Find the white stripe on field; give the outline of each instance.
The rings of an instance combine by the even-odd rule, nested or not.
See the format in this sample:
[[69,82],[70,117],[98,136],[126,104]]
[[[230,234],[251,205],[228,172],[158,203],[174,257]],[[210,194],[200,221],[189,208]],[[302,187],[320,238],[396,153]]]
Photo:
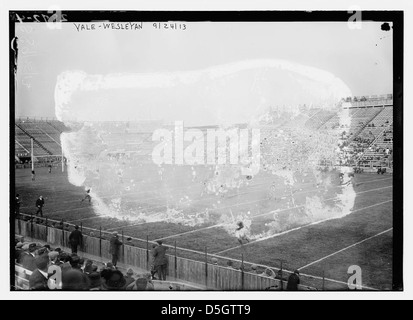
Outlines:
[[306,265],[302,267],[298,268],[298,270],[301,270],[306,268],[310,266],[320,262],[326,259],[344,251],[356,246],[367,241],[393,230],[393,228],[391,228],[375,235],[365,239],[361,241],[349,246],[342,249],[324,257],[320,259]]

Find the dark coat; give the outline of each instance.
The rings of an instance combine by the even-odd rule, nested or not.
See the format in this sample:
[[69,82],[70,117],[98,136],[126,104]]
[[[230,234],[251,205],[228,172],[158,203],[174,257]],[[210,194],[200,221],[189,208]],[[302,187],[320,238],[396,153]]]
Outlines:
[[298,289],[298,285],[300,284],[300,280],[298,275],[294,273],[293,275],[292,273],[288,279],[287,286],[287,290],[292,291],[297,291]]
[[122,244],[122,243],[118,238],[117,236],[113,236],[110,240],[110,254],[115,255],[119,255],[120,251],[120,247]]
[[32,290],[48,290],[48,280],[42,275],[38,269],[35,269],[31,275],[29,279],[29,289]]
[[25,252],[21,254],[21,258],[20,260],[23,267],[23,268],[33,271],[37,268],[35,262],[35,257],[34,257],[29,253]]
[[36,207],[43,207],[44,205],[44,199],[40,199],[40,198],[36,200]]
[[167,264],[168,262],[167,258],[165,254],[166,254],[167,247],[163,246],[164,245],[160,245],[156,247],[153,252],[154,260],[154,267],[159,266]]
[[83,243],[83,236],[80,230],[75,230],[74,231],[73,230],[69,236],[69,242],[73,245],[82,245]]

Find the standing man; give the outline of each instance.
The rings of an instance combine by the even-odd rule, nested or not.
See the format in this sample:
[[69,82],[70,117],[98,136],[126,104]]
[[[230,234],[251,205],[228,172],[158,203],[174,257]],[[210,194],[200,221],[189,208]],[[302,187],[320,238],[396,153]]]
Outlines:
[[290,291],[298,291],[298,285],[300,284],[299,271],[297,270],[295,270],[293,274],[292,273],[288,279],[287,286],[287,290]]
[[76,224],[75,229],[75,230],[71,232],[71,233],[69,236],[69,242],[71,246],[72,253],[77,253],[78,248],[79,244],[82,248],[83,244],[83,236],[81,231],[80,231],[78,226]]
[[113,235],[110,240],[110,252],[112,256],[112,264],[116,267],[117,262],[119,257],[120,251],[120,247],[123,243],[118,239],[118,233],[115,231],[113,234]]
[[44,205],[44,200],[42,196],[38,196],[40,197],[36,200],[36,204],[37,210],[36,214],[37,216],[40,212],[40,216],[43,217],[43,214],[42,209]]
[[168,261],[166,255],[165,256],[166,251],[168,248],[162,245],[162,242],[163,241],[160,240],[156,241],[158,245],[156,248],[155,247],[153,252],[154,260],[154,267],[157,272],[158,275],[160,280],[166,280],[166,274],[168,265]]
[[31,172],[32,177],[32,181],[36,180],[35,179],[35,172],[33,169]]

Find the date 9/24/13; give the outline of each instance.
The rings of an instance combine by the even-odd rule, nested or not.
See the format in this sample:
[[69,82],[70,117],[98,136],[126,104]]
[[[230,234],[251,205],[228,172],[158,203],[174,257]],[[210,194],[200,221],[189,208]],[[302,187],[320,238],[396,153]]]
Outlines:
[[163,29],[180,30],[186,30],[187,28],[187,27],[185,23],[173,22],[157,22],[152,24],[152,26],[156,29]]

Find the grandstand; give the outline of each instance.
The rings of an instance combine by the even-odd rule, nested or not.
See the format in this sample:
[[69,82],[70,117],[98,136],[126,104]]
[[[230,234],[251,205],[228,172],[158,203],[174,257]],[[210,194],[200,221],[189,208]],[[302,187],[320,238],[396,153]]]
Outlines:
[[53,156],[58,156],[62,153],[61,149],[60,136],[61,132],[68,131],[64,124],[56,120],[41,120],[29,118],[19,118],[15,120],[15,159],[18,164],[30,160],[31,152],[31,139],[33,139],[33,154],[36,162],[42,162]]

